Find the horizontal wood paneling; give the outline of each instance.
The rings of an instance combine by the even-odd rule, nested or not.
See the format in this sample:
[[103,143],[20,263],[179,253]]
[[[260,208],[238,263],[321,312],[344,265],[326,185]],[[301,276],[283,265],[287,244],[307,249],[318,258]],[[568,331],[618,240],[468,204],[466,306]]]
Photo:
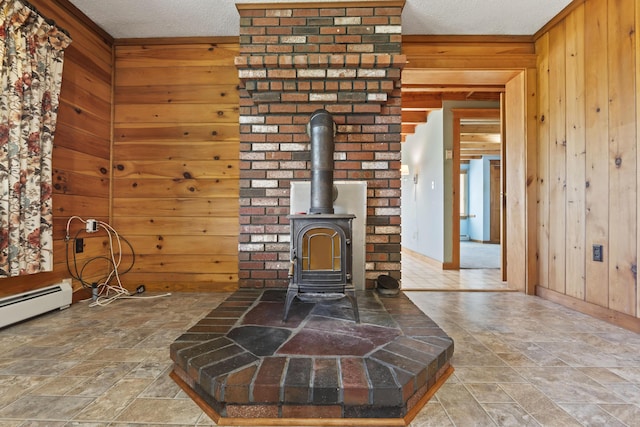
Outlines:
[[536,68],[536,58],[533,38],[526,36],[403,36],[402,54],[407,55],[408,62],[405,68],[448,69],[498,69],[521,68]]
[[80,153],[82,153],[102,159],[109,159],[110,146],[110,142],[108,137],[91,134],[81,129],[72,128],[69,124],[58,122],[55,135],[56,141],[64,141],[64,147],[69,150]]
[[[133,142],[140,146],[148,142],[155,143],[167,142],[164,147],[168,151],[161,151],[157,153],[147,153],[156,158],[171,157],[171,148],[179,149],[179,143],[187,142],[192,146],[192,150],[184,155],[198,156],[197,150],[209,150],[204,155],[219,156],[221,151],[232,153],[237,145],[238,123],[203,123],[181,124],[173,123],[141,125],[121,124],[115,126],[114,141],[119,142]],[[216,141],[218,144],[210,144],[209,141]],[[122,155],[119,149],[116,154]]]
[[153,46],[145,45],[118,46],[118,65],[125,68],[170,67],[209,67],[213,66],[220,67],[227,67],[234,62],[234,58],[238,55],[238,44],[222,43],[207,43],[190,45],[181,43],[180,39],[176,39],[170,44],[157,45]]
[[[153,211],[148,213],[152,214],[145,217],[136,216],[134,217],[123,217],[119,216],[114,219],[114,226],[123,236],[146,235],[156,236],[159,235],[173,235],[212,236],[211,244],[215,244],[215,237],[220,236],[233,236],[238,234],[238,221],[237,216],[231,217],[188,217],[184,216],[174,217],[167,217],[155,216]],[[183,249],[186,251],[192,251],[187,244]],[[141,207],[142,212],[146,210],[143,205]],[[146,249],[152,253],[156,252],[151,249]],[[144,248],[134,248],[137,250],[144,250]]]
[[125,123],[129,124],[146,123],[237,123],[238,105],[228,104],[224,105],[216,104],[178,104],[173,103],[169,104],[117,104],[115,110],[115,124]]
[[169,216],[196,217],[231,217],[238,214],[238,201],[237,197],[202,198],[156,198],[145,201],[145,209],[141,209],[139,198],[125,198],[121,197],[114,200],[113,205],[113,209],[117,211],[119,216],[148,216],[149,211],[164,217]]
[[[59,106],[58,117],[64,119],[64,123],[71,127],[96,136],[105,135],[110,135],[111,130],[110,115],[109,110],[100,109],[101,105],[86,107],[84,108],[78,107],[76,102],[70,103],[62,99]],[[91,110],[94,106],[95,110]]]
[[111,92],[110,88],[111,78],[111,66],[107,67],[101,60],[97,60],[90,52],[83,51],[77,46],[65,53],[65,59],[70,59],[70,68],[73,69],[80,67],[85,71],[87,75],[74,75],[70,78],[79,86],[87,89],[89,85],[102,82],[108,85],[106,91],[104,87],[97,88],[96,97],[107,100],[110,99]]
[[118,68],[118,72],[116,75],[116,87],[139,86],[143,86],[151,81],[163,86],[172,85],[230,85],[230,87],[234,87],[238,85],[238,72],[236,67],[232,63],[227,66],[204,66],[158,67],[150,67]]
[[237,288],[238,273],[239,195],[239,103],[237,70],[233,63],[238,51],[238,44],[207,42],[194,43],[187,40],[177,39],[165,44],[130,44],[116,46],[116,89],[114,98],[113,199],[113,226],[130,240],[136,251],[135,267],[126,277],[127,282],[144,283],[150,290],[193,291],[225,291]]
[[160,276],[157,272],[130,272],[123,276],[123,281],[127,284],[127,288],[133,291],[137,284],[144,284],[148,291],[157,292],[163,291],[176,292],[211,292],[212,288],[217,292],[229,292],[237,290],[238,286],[238,273],[232,273],[208,274],[200,272],[192,274],[186,273],[176,273],[166,272]]
[[189,197],[203,197],[210,198],[221,197],[226,198],[237,191],[237,179],[230,178],[222,179],[198,179],[184,178],[181,174],[172,178],[162,179],[147,179],[142,177],[138,179],[126,178],[118,179],[116,198],[123,197],[127,198],[134,197],[142,198]]
[[115,176],[119,177],[168,178],[174,178],[177,176],[181,176],[186,179],[211,178],[238,178],[238,160],[225,161],[215,160],[196,160],[186,159],[181,162],[177,162],[169,160],[163,161],[119,161],[115,166]]
[[[571,9],[538,37],[536,44],[539,65],[544,68],[538,78],[538,130],[540,137],[539,156],[540,197],[538,237],[540,241],[539,281],[542,296],[563,295],[558,301],[579,301],[576,307],[600,306],[614,313],[637,318],[639,303],[635,273],[638,247],[638,127],[636,79],[638,72],[638,49],[636,45],[637,2],[633,0],[588,0],[572,5]],[[600,262],[592,260],[592,249],[595,244],[604,246],[604,261]]]
[[239,99],[238,92],[233,88],[230,89],[229,85],[221,85],[213,84],[205,86],[184,86],[162,85],[155,86],[150,88],[146,86],[134,86],[120,87],[116,88],[116,96],[120,102],[130,104],[149,104],[178,103],[199,104],[199,103],[216,105],[221,104],[239,104]]
[[[237,254],[226,255],[176,254],[169,256],[162,254],[143,254],[137,253],[132,269],[132,273],[148,273],[152,272],[157,275],[170,273],[187,274],[221,274],[231,274],[237,272]],[[123,265],[129,265],[131,262],[131,258],[127,256],[122,261]]]
[[76,214],[75,212],[81,211],[84,218],[95,218],[99,216],[104,216],[109,207],[108,198],[102,197],[97,197],[79,196],[56,193],[54,205],[54,213],[56,213],[62,217],[69,217]]
[[74,172],[70,172],[66,170],[53,169],[53,184],[55,191],[63,194],[79,196],[98,197],[102,198],[109,190],[109,181],[108,177],[100,177],[84,175]]
[[436,35],[428,36],[403,36],[403,53],[413,56],[422,54],[453,55],[476,55],[487,56],[505,54],[534,54],[535,50],[533,44],[533,39],[529,36],[440,36]]
[[152,255],[181,255],[184,251],[185,246],[191,248],[193,252],[205,255],[233,255],[237,253],[237,236],[233,235],[227,236],[216,236],[212,243],[212,238],[207,235],[184,235],[130,235],[127,240],[135,247],[140,247],[151,248],[155,251]]
[[[77,174],[103,178],[109,178],[110,164],[109,158],[94,156],[88,153],[75,151],[62,146],[55,145],[54,150],[54,158],[55,162],[52,166],[62,171],[72,172]],[[104,196],[108,197],[108,193]]]
[[[111,122],[111,108],[112,40],[83,16],[77,14],[77,10],[65,0],[29,0],[46,17],[54,20],[56,24],[68,31],[72,39],[71,45],[66,49],[59,109],[52,162],[53,167],[54,249],[54,272],[4,279],[0,283],[0,296],[12,294],[46,286],[69,276],[65,259],[64,243],[66,223],[70,216],[95,217],[107,221],[109,212],[109,193]],[[86,252],[82,255],[84,260],[90,254],[97,253],[105,249],[99,239],[90,238],[86,242]],[[90,275],[96,277],[106,271],[104,266],[94,268]],[[80,288],[79,282],[73,281],[74,289]]]

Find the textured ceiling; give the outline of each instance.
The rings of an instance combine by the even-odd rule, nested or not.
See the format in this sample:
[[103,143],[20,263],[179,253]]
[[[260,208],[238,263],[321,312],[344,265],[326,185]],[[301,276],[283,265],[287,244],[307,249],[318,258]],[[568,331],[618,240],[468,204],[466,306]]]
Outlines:
[[[114,38],[194,37],[201,36],[238,36],[239,17],[235,4],[240,3],[285,3],[293,1],[300,4],[303,0],[258,1],[252,0],[69,0]],[[532,35],[572,1],[570,0],[406,0],[402,16],[403,34],[440,35]],[[315,3],[332,0],[314,0]]]

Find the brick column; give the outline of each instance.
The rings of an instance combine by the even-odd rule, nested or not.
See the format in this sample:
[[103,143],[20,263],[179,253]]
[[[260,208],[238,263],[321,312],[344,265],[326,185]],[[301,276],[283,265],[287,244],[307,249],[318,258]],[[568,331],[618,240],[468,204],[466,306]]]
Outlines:
[[242,86],[240,93],[240,210],[239,275],[240,287],[286,287],[289,262],[289,192],[291,180],[310,180],[309,138],[305,132],[312,111],[323,107],[332,114],[338,130],[335,139],[334,180],[367,181],[366,270],[367,287],[372,287],[378,274],[388,274],[400,279],[400,245],[401,70],[407,60],[401,53],[401,13],[404,1],[349,1],[315,3],[237,4],[240,15],[240,55],[235,60]]

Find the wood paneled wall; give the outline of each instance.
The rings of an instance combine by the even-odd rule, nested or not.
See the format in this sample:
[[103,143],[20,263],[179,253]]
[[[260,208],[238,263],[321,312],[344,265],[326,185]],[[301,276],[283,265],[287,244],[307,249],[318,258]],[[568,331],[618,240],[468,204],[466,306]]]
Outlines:
[[115,73],[113,171],[113,225],[134,247],[136,254],[134,269],[125,278],[131,285],[143,284],[151,290],[221,291],[235,289],[238,281],[239,185],[239,116],[238,73],[233,60],[238,54],[237,39],[176,39],[172,40],[121,40],[115,48]]
[[[639,52],[637,46],[637,2],[633,0],[587,0],[576,3],[570,12],[537,35],[536,50],[538,57],[538,197],[539,294],[605,317],[615,317],[628,321],[639,317],[636,278],[638,243],[638,117],[637,113],[638,93],[637,84]],[[600,262],[592,260],[593,245],[604,245],[604,261]]]
[[[65,52],[64,69],[52,163],[54,191],[53,201],[54,211],[54,272],[2,279],[0,283],[0,296],[22,292],[54,283],[68,276],[65,258],[65,232],[67,221],[71,215],[108,221],[109,211],[110,142],[111,138],[112,39],[91,22],[66,0],[29,0],[43,15],[55,21],[57,25],[69,32],[73,41]],[[106,236],[99,234],[85,236],[86,251],[78,256],[81,263],[102,251]],[[104,271],[105,265],[90,265],[85,276],[89,279]],[[74,235],[82,224],[76,220],[70,233]],[[74,282],[74,289],[80,286],[78,282]]]

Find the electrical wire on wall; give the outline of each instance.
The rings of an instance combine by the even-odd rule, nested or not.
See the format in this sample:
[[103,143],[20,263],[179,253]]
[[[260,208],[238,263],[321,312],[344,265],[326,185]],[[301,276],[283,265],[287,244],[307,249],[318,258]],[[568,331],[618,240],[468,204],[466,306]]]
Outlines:
[[[90,289],[92,293],[92,301],[89,306],[105,306],[118,299],[127,298],[155,298],[169,296],[169,293],[151,296],[140,296],[144,291],[144,286],[140,284],[133,295],[122,285],[121,277],[132,269],[135,262],[135,252],[130,242],[119,234],[114,228],[107,223],[93,219],[84,219],[78,216],[71,216],[67,222],[65,239],[66,249],[66,261],[68,272],[72,277],[80,282],[85,289]],[[107,233],[109,244],[109,256],[98,256],[87,259],[79,269],[76,250],[78,237],[82,233],[96,233],[100,227]],[[91,282],[85,280],[85,269],[90,265],[99,260],[107,261],[110,267],[109,272],[99,279]],[[125,269],[121,269],[123,254],[123,240],[129,248],[131,253],[131,263]],[[70,235],[70,227],[73,220],[78,220],[86,226],[78,230],[72,239]],[[73,272],[69,257],[69,242],[73,242]]]

